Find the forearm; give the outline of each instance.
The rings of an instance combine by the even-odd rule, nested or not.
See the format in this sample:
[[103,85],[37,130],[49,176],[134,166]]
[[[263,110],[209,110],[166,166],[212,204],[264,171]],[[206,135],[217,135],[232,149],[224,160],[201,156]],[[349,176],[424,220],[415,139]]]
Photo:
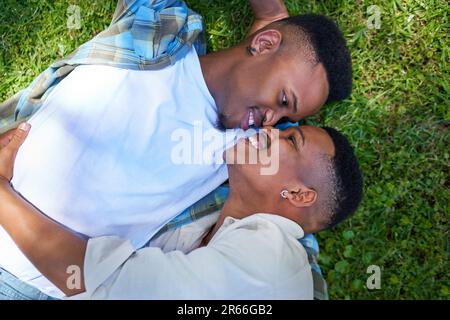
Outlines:
[[254,32],[268,24],[272,23],[271,22],[285,18],[289,16],[289,14],[283,0],[249,0],[250,5],[253,11],[254,17],[254,22],[250,30],[249,34]]
[[[45,216],[39,211],[15,192],[6,180],[0,178],[0,224],[12,238],[24,254],[44,276],[67,295],[73,295],[84,291],[83,268],[87,242],[57,223]],[[67,268],[74,265],[78,266],[81,271],[80,278],[81,288],[75,289],[69,289],[67,285],[67,279],[71,275],[67,273]]]

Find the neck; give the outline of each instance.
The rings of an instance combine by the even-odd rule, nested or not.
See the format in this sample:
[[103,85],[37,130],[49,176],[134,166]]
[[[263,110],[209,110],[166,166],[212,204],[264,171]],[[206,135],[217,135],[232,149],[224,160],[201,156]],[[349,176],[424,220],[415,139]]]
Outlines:
[[245,55],[245,48],[241,45],[233,47],[204,55],[199,58],[202,71],[207,87],[217,104],[219,105],[223,94],[227,89],[227,81],[229,73]]
[[[210,231],[204,238],[202,242],[202,246],[206,246],[223,224],[224,220],[228,217],[239,219],[242,219],[256,213],[272,213],[287,218],[300,225],[306,234],[315,231],[322,229],[317,226],[310,226],[309,217],[314,215],[311,208],[304,208],[301,210],[297,209],[294,211],[283,209],[282,203],[276,203],[271,205],[268,201],[265,204],[263,199],[257,199],[254,197],[248,197],[248,192],[245,197],[242,192],[237,192],[230,188],[230,194],[221,211],[217,221],[213,228]],[[233,178],[230,172],[230,185]],[[279,208],[275,210],[274,208]]]
[[249,207],[247,201],[244,200],[240,194],[236,194],[231,188],[230,194],[223,207],[221,211],[217,221],[215,225],[211,230],[206,236],[203,241],[203,245],[207,245],[222,225],[226,217],[232,217],[237,219],[241,219],[246,217],[254,213]]

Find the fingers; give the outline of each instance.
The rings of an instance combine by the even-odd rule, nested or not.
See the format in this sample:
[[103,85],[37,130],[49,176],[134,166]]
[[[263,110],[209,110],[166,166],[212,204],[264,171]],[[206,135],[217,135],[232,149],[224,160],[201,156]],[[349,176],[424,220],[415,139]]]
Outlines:
[[14,133],[16,129],[12,129],[0,135],[0,148],[3,148],[7,146],[12,138]]
[[19,126],[14,132],[12,137],[10,141],[6,147],[12,151],[17,152],[20,147],[23,143],[28,135],[31,125],[27,123],[23,123],[19,125]]

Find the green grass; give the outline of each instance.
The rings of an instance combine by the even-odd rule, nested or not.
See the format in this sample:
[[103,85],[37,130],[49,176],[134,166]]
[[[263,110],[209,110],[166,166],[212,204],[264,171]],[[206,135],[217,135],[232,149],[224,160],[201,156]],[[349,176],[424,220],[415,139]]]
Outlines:
[[[354,217],[337,228],[318,234],[322,252],[320,262],[327,278],[331,299],[449,299],[449,236],[448,232],[449,210],[449,133],[450,115],[449,90],[448,5],[446,1],[425,0],[419,1],[295,1],[285,1],[291,14],[314,12],[329,15],[338,22],[348,41],[354,64],[354,87],[352,96],[346,101],[327,106],[309,122],[336,127],[346,133],[357,148],[357,152],[365,178],[365,197],[362,205]],[[114,10],[116,0],[63,1],[30,0],[26,1],[0,0],[0,101],[5,99],[27,84],[54,60],[71,51],[107,26]],[[245,0],[189,0],[190,6],[205,17],[210,50],[216,50],[236,44],[245,34],[251,21],[251,12]],[[69,31],[66,27],[66,11],[69,4],[80,5],[82,14],[82,29]],[[382,268],[381,290],[369,290],[365,287],[368,265],[378,265]],[[381,11],[381,29],[368,29],[366,9],[373,4],[378,5]]]

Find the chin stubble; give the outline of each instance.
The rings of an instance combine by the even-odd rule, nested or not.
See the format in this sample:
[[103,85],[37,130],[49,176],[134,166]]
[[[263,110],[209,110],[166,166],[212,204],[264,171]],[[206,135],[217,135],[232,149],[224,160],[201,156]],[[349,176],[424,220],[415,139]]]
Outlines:
[[218,118],[215,125],[216,129],[221,130],[219,131],[224,131],[226,130],[226,126],[225,124],[227,120],[229,117],[222,113],[218,113]]

